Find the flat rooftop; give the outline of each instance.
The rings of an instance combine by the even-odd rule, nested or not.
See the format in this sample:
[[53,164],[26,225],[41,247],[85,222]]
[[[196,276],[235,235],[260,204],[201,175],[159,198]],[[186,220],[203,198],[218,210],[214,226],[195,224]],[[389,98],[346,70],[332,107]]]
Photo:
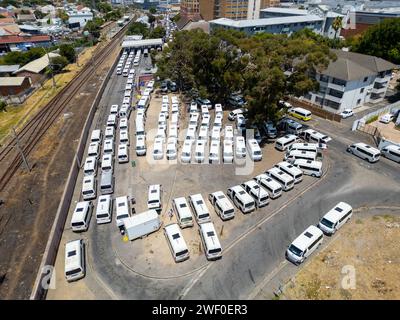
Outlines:
[[315,15],[308,15],[304,16],[292,16],[286,17],[268,18],[249,20],[235,20],[224,18],[215,19],[210,21],[210,23],[231,27],[241,28],[252,27],[273,25],[288,24],[307,22],[318,22],[323,21],[323,18]]

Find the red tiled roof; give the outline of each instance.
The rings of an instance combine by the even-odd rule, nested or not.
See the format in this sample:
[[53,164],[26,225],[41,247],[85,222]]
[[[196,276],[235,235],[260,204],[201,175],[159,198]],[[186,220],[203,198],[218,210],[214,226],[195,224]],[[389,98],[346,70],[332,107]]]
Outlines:
[[4,24],[15,23],[15,22],[14,18],[10,17],[6,18],[0,18],[0,24]]
[[28,36],[22,36],[12,35],[10,36],[0,36],[0,44],[15,43],[34,42],[43,42],[50,41],[50,36],[46,35]]

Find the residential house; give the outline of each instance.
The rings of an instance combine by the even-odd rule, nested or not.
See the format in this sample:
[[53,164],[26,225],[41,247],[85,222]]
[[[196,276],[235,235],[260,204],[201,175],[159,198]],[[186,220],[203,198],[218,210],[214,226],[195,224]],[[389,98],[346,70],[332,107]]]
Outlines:
[[45,55],[40,58],[37,59],[30,62],[14,72],[14,74],[20,77],[27,77],[31,79],[31,84],[35,85],[41,82],[47,77],[45,73],[46,69],[50,64],[49,59],[60,56],[59,54],[50,52],[52,53],[50,53]]
[[0,77],[0,95],[4,97],[8,96],[17,95],[31,88],[31,80],[27,77]]
[[21,51],[25,51],[32,47],[43,47],[50,46],[52,42],[50,36],[46,35],[21,35],[23,34],[16,35],[4,34],[0,32],[0,52]]
[[0,65],[0,77],[3,77],[12,76],[12,74],[20,68],[20,65]]
[[397,66],[383,59],[373,56],[340,50],[331,50],[336,54],[337,60],[330,63],[327,69],[315,75],[315,79],[319,82],[320,87],[318,92],[311,92],[305,96],[306,99],[320,106],[329,111],[336,113],[340,113],[345,109],[353,109],[361,106],[366,103],[375,103],[380,102],[384,99],[389,83],[393,69],[398,67]]

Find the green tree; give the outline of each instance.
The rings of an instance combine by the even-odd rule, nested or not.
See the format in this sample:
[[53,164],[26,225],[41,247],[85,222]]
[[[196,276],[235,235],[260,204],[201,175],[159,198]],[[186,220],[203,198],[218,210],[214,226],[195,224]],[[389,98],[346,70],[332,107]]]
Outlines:
[[171,20],[176,23],[177,22],[179,21],[181,17],[180,13],[179,13],[175,15]]
[[148,38],[156,39],[157,38],[161,38],[165,37],[166,33],[166,31],[163,27],[159,26],[158,26],[152,30],[148,36]]
[[65,10],[58,9],[56,14],[58,18],[60,18],[61,19],[63,23],[68,23],[69,17]]
[[46,15],[46,14],[39,10],[35,10],[34,13],[35,17],[38,19],[43,19]]
[[135,22],[131,24],[127,32],[129,36],[130,35],[143,35],[144,38],[148,38],[147,37],[149,33],[149,30],[146,24],[139,22]]
[[343,17],[338,16],[333,20],[332,27],[335,31],[335,37],[334,35],[335,40],[337,38],[337,34],[340,29],[342,28],[343,22]]
[[147,15],[148,17],[148,21],[150,24],[154,23],[156,19],[154,15],[153,14],[149,14]]
[[101,2],[99,3],[98,3],[97,7],[99,11],[103,13],[107,13],[111,11],[112,11],[112,7],[109,3],[105,2]]
[[75,55],[75,50],[73,46],[69,44],[61,44],[59,48],[59,51],[60,55],[65,57],[66,59],[67,57],[68,62],[71,63],[75,62],[76,54]]
[[7,110],[7,104],[6,102],[1,100],[0,103],[0,112],[6,112]]
[[68,61],[66,57],[62,56],[58,56],[56,57],[52,57],[50,61],[51,67],[55,73],[58,73],[63,70],[66,65],[68,65]]
[[357,42],[353,44],[352,50],[361,53],[376,56],[390,61],[396,64],[400,64],[400,19],[395,18],[393,19],[386,19],[380,23],[367,29],[367,31],[361,35]]
[[155,7],[151,7],[149,10],[149,12],[153,15],[157,13],[157,9]]

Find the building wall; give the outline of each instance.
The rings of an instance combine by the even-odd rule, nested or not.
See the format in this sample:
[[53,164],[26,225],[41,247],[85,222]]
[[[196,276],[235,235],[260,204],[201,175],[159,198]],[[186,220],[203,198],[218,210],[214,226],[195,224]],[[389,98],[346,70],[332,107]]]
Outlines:
[[80,23],[81,28],[85,26],[87,22],[93,20],[93,15],[81,15],[77,16],[70,16],[68,20],[69,25],[70,24],[75,23]]
[[181,0],[181,16],[187,18],[198,18],[200,15],[200,9],[199,0]]
[[1,86],[0,89],[0,95],[3,96],[17,95],[23,92],[31,87],[30,81],[27,77],[20,86]]
[[27,77],[31,80],[31,84],[34,85],[36,85],[40,83],[46,79],[47,78],[45,74],[39,73],[39,74],[28,72],[30,71],[22,71],[18,73],[17,76],[23,77]]
[[229,18],[235,20],[251,19],[258,18],[260,5],[260,0],[199,0],[200,6],[200,13],[203,19],[207,21],[220,18]]
[[260,5],[260,9],[262,9],[270,7],[278,7],[280,4],[280,0],[261,0],[260,3],[261,1]]

